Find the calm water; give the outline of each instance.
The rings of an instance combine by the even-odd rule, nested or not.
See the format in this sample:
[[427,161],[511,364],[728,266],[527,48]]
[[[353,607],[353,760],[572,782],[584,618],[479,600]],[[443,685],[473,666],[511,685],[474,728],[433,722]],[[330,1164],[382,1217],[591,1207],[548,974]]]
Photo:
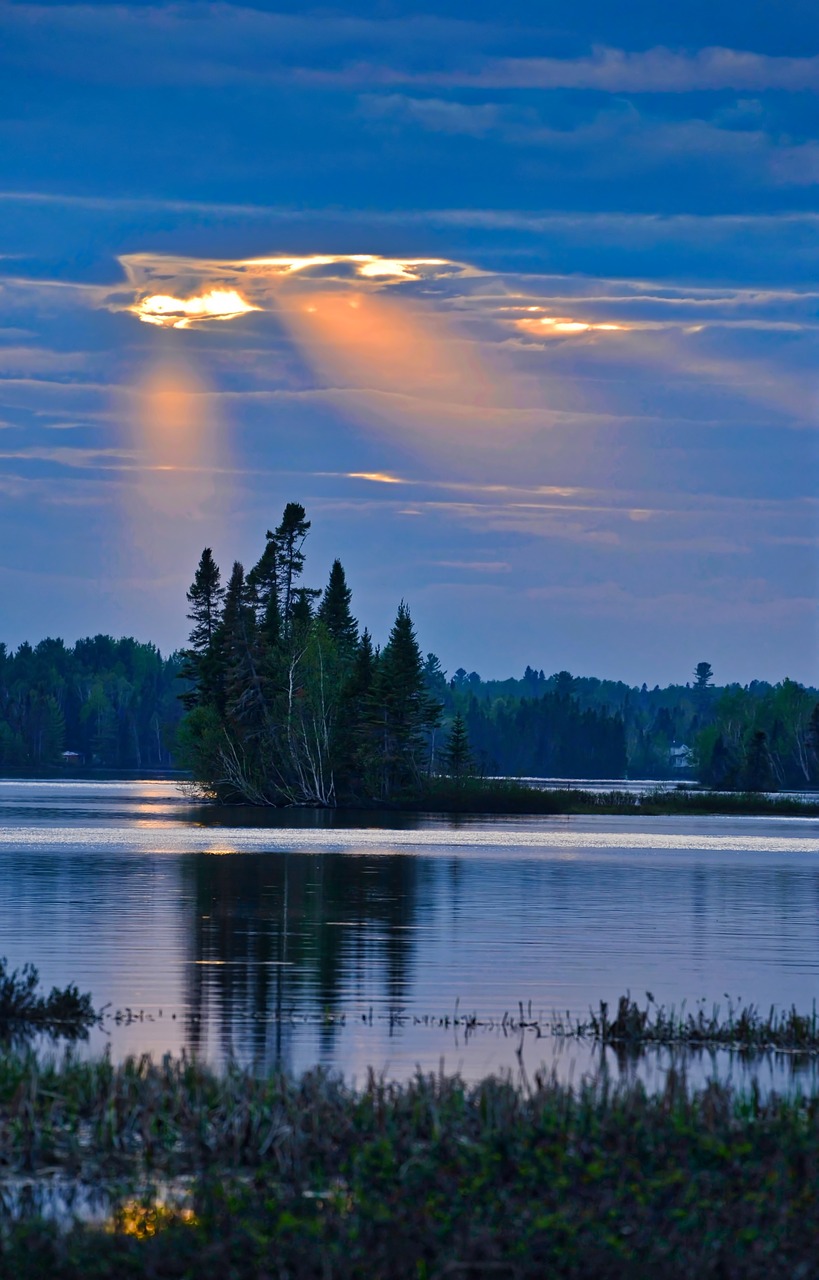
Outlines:
[[[110,1044],[115,1057],[134,1051],[196,1050],[215,1060],[227,1057],[300,1069],[322,1061],[360,1079],[369,1064],[399,1077],[444,1063],[470,1077],[517,1065],[518,1037],[487,1028],[469,1037],[425,1022],[459,1010],[496,1020],[522,1002],[547,1020],[555,1010],[583,1016],[600,1000],[651,990],[660,1002],[737,999],[809,1009],[819,993],[819,822],[804,819],[630,818],[377,819],[370,815],[279,815],[201,810],[185,799],[171,783],[0,782],[0,950],[14,966],[33,961],[45,984],[75,982],[111,1011],[91,1045]],[[530,1071],[545,1062],[567,1076],[592,1066],[590,1050],[528,1035],[523,1038],[522,1059]],[[723,1055],[696,1068],[743,1078],[744,1066]],[[782,1061],[763,1067],[773,1081],[786,1078],[791,1066]]]

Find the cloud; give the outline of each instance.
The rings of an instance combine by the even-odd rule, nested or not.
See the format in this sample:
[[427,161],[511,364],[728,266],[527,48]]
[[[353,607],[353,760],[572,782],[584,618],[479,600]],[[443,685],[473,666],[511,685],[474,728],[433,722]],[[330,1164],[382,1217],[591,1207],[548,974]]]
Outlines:
[[420,98],[399,94],[364,94],[359,99],[360,109],[365,118],[382,121],[394,121],[415,124],[431,132],[482,137],[498,128],[502,121],[503,113],[500,107],[494,103],[470,104],[434,98]]
[[630,51],[597,45],[589,56],[578,58],[542,57],[491,59],[474,74],[453,73],[449,76],[433,77],[438,83],[505,88],[586,89],[616,93],[684,93],[712,90],[757,91],[777,89],[819,91],[819,57],[777,57],[748,51],[714,47],[691,51],[678,51],[659,46],[643,51]]
[[439,560],[433,562],[437,567],[465,570],[482,574],[510,573],[512,567],[508,561],[487,561]]
[[[505,22],[489,23],[420,14],[375,19],[324,11],[289,13],[225,3],[188,3],[163,5],[19,4],[5,6],[1,14],[6,58],[29,71],[74,78],[86,83],[219,86],[237,83],[288,81],[308,86],[428,84],[451,87],[519,89],[570,89],[614,93],[661,94],[730,90],[752,94],[767,90],[812,91],[819,89],[819,59],[815,56],[776,56],[763,52],[725,47],[671,48],[661,44],[636,51],[599,44],[579,55],[553,56],[554,33],[542,24],[512,28]],[[518,44],[510,55],[497,56],[498,50]]]
[[[470,104],[398,94],[365,94],[359,101],[364,118],[374,122],[395,121],[431,132],[485,137],[490,134],[511,147],[532,151],[559,171],[568,166],[576,176],[578,163],[595,180],[672,165],[676,171],[683,164],[709,167],[731,165],[772,186],[810,186],[819,183],[819,143],[811,139],[797,144],[765,131],[756,115],[752,118],[757,127],[747,128],[747,115],[727,120],[725,111],[717,111],[713,118],[670,118],[640,112],[631,104],[621,102],[569,127],[556,127],[530,109],[495,103]],[[507,215],[507,226],[517,225],[518,214]],[[502,214],[495,225],[504,225]]]

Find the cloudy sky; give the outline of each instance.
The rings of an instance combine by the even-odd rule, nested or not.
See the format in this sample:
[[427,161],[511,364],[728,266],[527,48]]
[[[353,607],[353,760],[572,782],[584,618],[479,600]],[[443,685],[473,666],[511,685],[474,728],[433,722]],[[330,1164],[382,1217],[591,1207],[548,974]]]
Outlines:
[[186,639],[184,591],[206,543],[228,570],[234,556],[252,563],[287,500],[303,501],[313,521],[308,576],[321,586],[336,553],[348,569],[357,612],[383,640],[400,597],[408,599],[425,649],[486,676],[519,673],[525,664],[643,682],[686,681],[698,660],[711,660],[720,681],[791,677],[817,683],[817,334],[819,330],[819,10],[807,0],[727,4],[577,1],[571,5],[384,1],[310,10],[303,4],[4,4],[0,10],[0,635],[7,642],[108,631],[175,647]]

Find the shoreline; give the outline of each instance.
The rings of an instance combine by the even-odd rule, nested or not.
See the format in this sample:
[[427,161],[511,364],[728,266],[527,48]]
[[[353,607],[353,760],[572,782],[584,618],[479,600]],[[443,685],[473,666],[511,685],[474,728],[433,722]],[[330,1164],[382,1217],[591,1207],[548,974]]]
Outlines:
[[204,811],[247,809],[257,813],[339,813],[364,812],[389,815],[402,813],[435,816],[624,816],[645,817],[726,816],[819,818],[819,791],[814,799],[803,798],[799,793],[743,792],[715,791],[661,781],[642,791],[628,789],[638,781],[624,780],[624,789],[591,790],[574,783],[587,782],[593,786],[596,779],[575,780],[567,787],[533,785],[532,780],[434,778],[423,790],[397,796],[393,802],[350,800],[331,806],[269,806],[252,804],[243,798],[232,801],[210,795],[205,785],[196,796],[197,783],[184,771],[41,770],[36,774],[8,771],[0,775],[0,783],[29,782],[50,783],[165,782],[189,789],[191,805],[200,805]]

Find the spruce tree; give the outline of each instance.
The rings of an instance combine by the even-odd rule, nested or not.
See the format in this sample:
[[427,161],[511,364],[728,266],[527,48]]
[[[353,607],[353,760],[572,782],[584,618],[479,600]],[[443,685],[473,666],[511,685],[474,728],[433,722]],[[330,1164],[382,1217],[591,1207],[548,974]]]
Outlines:
[[351,611],[352,592],[347,584],[345,572],[339,559],[335,559],[330,572],[329,580],[318,610],[318,616],[336,643],[342,658],[352,658],[358,645],[358,624]]
[[461,713],[457,712],[454,719],[444,754],[444,760],[448,774],[454,778],[459,779],[470,773],[474,768],[474,760],[470,746],[466,725]]
[[194,624],[189,637],[191,648],[197,653],[201,654],[212,644],[220,614],[220,605],[224,592],[220,584],[220,571],[213,557],[211,548],[205,548],[202,553],[193,582],[187,594],[187,598],[190,608],[187,617]]
[[440,721],[440,706],[427,692],[423,660],[407,605],[402,600],[379,665],[373,693],[373,707],[381,738],[381,791],[383,797],[418,782],[424,767],[423,758],[427,735]]
[[290,635],[299,642],[303,641],[310,629],[310,625],[313,620],[313,602],[321,593],[318,589],[302,587],[298,587],[293,590],[291,598],[290,621]]
[[218,701],[219,712],[224,716],[230,703],[231,710],[241,700],[244,689],[244,653],[247,646],[247,613],[246,590],[243,565],[238,561],[234,563],[225,594],[221,623],[218,636],[219,671],[221,678]]
[[272,649],[279,643],[281,636],[281,619],[278,592],[278,563],[275,536],[268,530],[266,546],[258,562],[248,573],[246,579],[246,587],[248,599],[254,610],[259,636],[266,648]]
[[220,582],[220,572],[210,548],[204,548],[193,581],[187,593],[189,607],[188,618],[193,624],[189,637],[190,648],[185,651],[180,677],[189,681],[192,687],[179,696],[186,709],[206,704],[213,700],[218,677],[217,672],[216,638],[221,616],[221,604],[224,592]]

